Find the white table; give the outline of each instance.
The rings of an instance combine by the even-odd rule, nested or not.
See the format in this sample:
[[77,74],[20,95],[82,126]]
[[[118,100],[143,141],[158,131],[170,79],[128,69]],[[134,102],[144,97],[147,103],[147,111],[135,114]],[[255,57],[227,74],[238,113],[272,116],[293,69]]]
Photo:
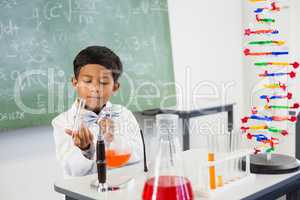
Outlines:
[[[81,200],[99,199],[120,200],[118,199],[126,200],[141,199],[142,192],[144,183],[146,179],[146,175],[143,171],[143,164],[137,164],[135,165],[129,166],[118,169],[110,170],[108,176],[113,179],[123,176],[132,176],[136,179],[125,189],[118,191],[106,193],[98,193],[95,189],[91,188],[90,183],[96,179],[96,175],[90,175],[88,176],[56,181],[54,187],[56,191],[65,195],[66,195],[66,199],[83,199]],[[300,171],[291,174],[271,175],[257,175],[254,179],[249,182],[242,183],[223,191],[221,195],[217,195],[213,198],[205,198],[208,199],[220,199],[224,200],[245,199],[249,200],[254,199],[272,200],[283,195],[287,194],[287,200],[293,200],[300,199],[297,192],[300,188]],[[195,158],[196,154],[192,150],[184,152],[186,158]],[[202,197],[196,197],[196,199],[206,199]],[[191,169],[191,171],[196,171],[195,169]],[[189,178],[193,180],[193,177]]]

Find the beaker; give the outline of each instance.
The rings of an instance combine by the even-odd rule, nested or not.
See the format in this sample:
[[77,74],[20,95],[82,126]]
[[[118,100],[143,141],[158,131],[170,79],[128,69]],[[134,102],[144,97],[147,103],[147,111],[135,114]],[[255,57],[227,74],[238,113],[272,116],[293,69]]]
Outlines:
[[144,185],[144,188],[142,196],[143,200],[163,200],[167,199],[182,200],[188,200],[193,199],[193,192],[192,188],[191,183],[188,178],[185,177],[183,173],[183,168],[182,151],[179,145],[179,141],[177,133],[178,131],[178,116],[173,114],[161,114],[156,116],[156,121],[158,136],[158,141],[159,145],[156,156],[154,162],[150,163],[148,177]]
[[117,168],[127,164],[131,156],[131,147],[129,144],[127,139],[120,134],[125,134],[120,132],[121,126],[119,119],[120,121],[120,115],[122,111],[122,107],[120,105],[114,104],[109,107],[104,108],[102,112],[104,116],[103,119],[108,119],[112,120],[113,126],[110,128],[112,128],[113,136],[113,140],[110,142],[106,142],[106,163],[109,168]]

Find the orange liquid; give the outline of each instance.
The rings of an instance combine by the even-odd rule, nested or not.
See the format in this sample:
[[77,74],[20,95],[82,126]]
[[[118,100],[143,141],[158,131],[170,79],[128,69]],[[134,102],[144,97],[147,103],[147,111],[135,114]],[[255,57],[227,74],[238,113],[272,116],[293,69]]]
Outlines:
[[109,149],[107,150],[106,151],[106,162],[108,167],[114,168],[119,167],[127,163],[131,155],[130,153],[117,153],[115,150]]
[[[215,168],[214,166],[210,166],[209,169],[210,186],[210,189],[216,189],[216,185],[215,174]],[[209,153],[208,156],[208,161],[214,161],[214,155],[213,153]]]

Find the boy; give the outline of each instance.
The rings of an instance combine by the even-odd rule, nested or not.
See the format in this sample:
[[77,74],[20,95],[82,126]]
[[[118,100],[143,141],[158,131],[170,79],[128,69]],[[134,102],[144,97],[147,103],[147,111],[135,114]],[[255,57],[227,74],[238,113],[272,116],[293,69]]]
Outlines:
[[[87,112],[93,112],[100,117],[100,132],[103,134],[105,142],[112,142],[114,139],[114,132],[117,131],[122,142],[127,142],[131,150],[131,156],[129,162],[134,162],[141,159],[142,145],[139,131],[139,127],[136,120],[131,112],[124,107],[121,106],[120,116],[118,118],[119,125],[117,126],[109,119],[101,119],[101,113],[103,109],[112,106],[109,100],[114,93],[119,89],[120,85],[118,79],[122,72],[122,64],[118,56],[108,48],[99,46],[90,46],[80,52],[75,58],[73,63],[74,67],[74,76],[71,83],[76,91],[78,97],[84,99],[86,102],[84,110]],[[97,171],[95,160],[95,147],[96,137],[99,132],[99,125],[95,123],[93,124],[87,124],[81,123],[79,133],[72,136],[72,128],[74,124],[75,112],[78,105],[78,98],[69,110],[57,116],[52,122],[56,147],[56,156],[63,168],[65,176],[82,176],[98,172]]]

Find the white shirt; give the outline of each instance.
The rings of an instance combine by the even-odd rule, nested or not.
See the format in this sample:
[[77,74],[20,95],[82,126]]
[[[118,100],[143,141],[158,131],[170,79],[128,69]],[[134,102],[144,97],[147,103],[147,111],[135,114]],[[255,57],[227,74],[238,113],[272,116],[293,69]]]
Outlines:
[[[63,168],[65,177],[74,176],[84,176],[90,174],[97,173],[97,169],[95,159],[95,149],[96,139],[99,132],[99,128],[97,124],[87,126],[94,136],[94,142],[87,151],[82,151],[76,146],[74,144],[72,137],[65,133],[65,129],[72,129],[74,122],[75,114],[77,105],[76,101],[69,110],[60,114],[52,120],[52,124],[54,131],[54,136],[56,148],[56,156],[58,160]],[[138,124],[136,120],[131,111],[121,105],[120,114],[117,121],[114,121],[114,141],[116,137],[120,143],[127,143],[130,148],[131,152],[131,156],[129,162],[130,163],[139,161],[142,157],[142,141]],[[109,101],[105,106],[110,106],[112,105]],[[101,115],[101,112],[98,114]]]

